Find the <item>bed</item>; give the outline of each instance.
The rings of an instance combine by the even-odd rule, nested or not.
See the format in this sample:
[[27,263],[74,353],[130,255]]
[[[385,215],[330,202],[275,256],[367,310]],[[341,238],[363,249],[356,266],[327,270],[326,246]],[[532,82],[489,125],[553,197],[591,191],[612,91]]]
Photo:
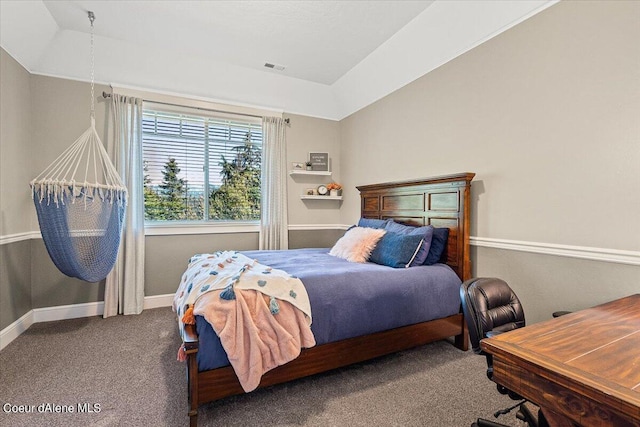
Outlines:
[[[361,217],[371,219],[389,219],[399,223],[414,226],[430,225],[448,229],[448,237],[441,264],[408,268],[400,274],[419,276],[424,272],[453,275],[458,283],[472,277],[469,249],[470,206],[470,188],[474,173],[461,173],[416,180],[359,186],[361,201]],[[468,331],[457,299],[455,311],[451,309],[452,302],[448,301],[449,311],[438,311],[437,301],[426,320],[391,328],[382,324],[376,326],[377,332],[370,333],[355,326],[349,331],[336,331],[336,324],[314,313],[314,323],[317,345],[303,350],[297,358],[266,373],[260,381],[259,388],[289,381],[436,341],[453,337],[455,346],[463,350],[468,350]],[[200,317],[194,325],[179,324],[186,356],[190,426],[196,426],[199,405],[244,392],[232,367],[219,362],[206,362],[205,348],[210,349],[211,334],[206,332],[206,321]],[[314,266],[319,262],[329,262],[326,249],[291,250],[290,263],[284,262],[278,251],[247,252],[264,264],[275,263],[274,268],[294,269],[302,264],[298,257],[308,257]],[[299,268],[295,272],[308,287],[312,284],[314,274]],[[373,302],[372,311],[384,309],[380,303]],[[311,286],[309,299],[317,298]],[[379,274],[383,274],[388,267],[380,267]],[[387,315],[370,317],[386,319]],[[428,286],[435,286],[437,280]]]

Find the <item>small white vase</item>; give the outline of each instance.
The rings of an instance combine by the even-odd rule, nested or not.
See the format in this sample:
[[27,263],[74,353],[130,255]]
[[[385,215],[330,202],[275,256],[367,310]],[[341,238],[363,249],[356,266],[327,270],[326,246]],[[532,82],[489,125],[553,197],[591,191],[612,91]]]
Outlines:
[[335,197],[339,196],[339,190],[332,189],[331,191],[330,189],[330,196]]

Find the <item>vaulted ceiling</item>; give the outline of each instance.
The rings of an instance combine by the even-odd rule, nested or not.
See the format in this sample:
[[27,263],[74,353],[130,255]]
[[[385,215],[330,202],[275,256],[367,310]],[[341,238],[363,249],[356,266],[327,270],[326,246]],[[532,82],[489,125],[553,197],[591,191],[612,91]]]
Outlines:
[[[95,73],[97,81],[114,85],[197,96],[334,119],[339,119],[369,104],[549,6],[555,2],[546,0],[460,1],[443,0],[363,1],[299,0],[221,1],[103,1],[87,0],[23,1],[3,0],[0,4],[0,45],[31,73],[89,80],[89,42],[90,26],[87,11],[95,12]],[[281,70],[265,67],[265,62],[285,68]]]

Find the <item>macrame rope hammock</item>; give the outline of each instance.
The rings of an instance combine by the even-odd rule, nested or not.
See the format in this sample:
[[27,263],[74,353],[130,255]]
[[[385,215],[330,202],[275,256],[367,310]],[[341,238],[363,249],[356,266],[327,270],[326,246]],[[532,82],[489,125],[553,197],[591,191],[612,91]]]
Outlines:
[[[48,252],[56,267],[66,275],[90,282],[100,281],[108,275],[116,261],[127,200],[127,190],[109,157],[95,128],[94,82],[94,47],[93,22],[95,18],[93,12],[88,12],[91,28],[91,103],[90,126],[75,142],[30,183],[33,198],[43,239]],[[84,172],[83,179],[75,179]]]

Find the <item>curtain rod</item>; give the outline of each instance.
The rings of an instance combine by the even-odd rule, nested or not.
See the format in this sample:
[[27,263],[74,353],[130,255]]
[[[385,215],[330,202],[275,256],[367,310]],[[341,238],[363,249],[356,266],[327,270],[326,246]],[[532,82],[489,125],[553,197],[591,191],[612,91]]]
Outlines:
[[[192,108],[198,110],[202,110],[207,111],[224,113],[229,114],[229,112],[220,110],[202,108],[198,107],[186,107],[187,108]],[[185,108],[186,106],[171,103],[155,101],[148,101],[158,104]],[[257,118],[262,118],[263,116],[244,113],[238,113],[234,112],[230,114],[233,114],[245,116]],[[111,98],[112,94],[105,91],[102,92],[102,97],[106,99]],[[287,124],[290,124],[290,118],[286,118],[282,120]]]

